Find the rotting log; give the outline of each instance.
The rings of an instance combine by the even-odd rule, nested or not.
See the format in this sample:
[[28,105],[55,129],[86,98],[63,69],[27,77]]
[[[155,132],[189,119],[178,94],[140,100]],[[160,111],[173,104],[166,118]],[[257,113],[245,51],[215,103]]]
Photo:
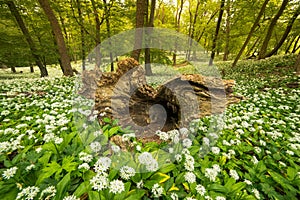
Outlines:
[[[191,120],[201,118],[205,116],[222,113],[229,104],[237,103],[243,98],[233,94],[233,87],[235,83],[233,80],[224,80],[214,77],[206,77],[199,74],[188,74],[178,76],[155,88],[148,85],[146,81],[144,68],[138,62],[131,58],[129,58],[118,62],[118,68],[116,72],[100,73],[94,78],[91,75],[83,74],[83,81],[87,88],[90,85],[94,85],[92,89],[86,90],[82,90],[83,95],[90,98],[94,96],[95,104],[95,110],[98,110],[99,115],[98,117],[100,124],[103,124],[103,118],[107,117],[118,120],[120,125],[124,127],[129,126],[137,133],[142,135],[159,130],[166,131],[182,127],[187,127]],[[97,80],[97,87],[92,83],[98,75],[102,76]]]

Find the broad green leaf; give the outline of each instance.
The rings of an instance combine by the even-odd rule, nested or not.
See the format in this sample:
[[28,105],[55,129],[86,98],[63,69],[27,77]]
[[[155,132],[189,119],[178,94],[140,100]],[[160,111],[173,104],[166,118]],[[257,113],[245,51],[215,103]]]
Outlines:
[[57,184],[57,192],[55,196],[55,199],[53,200],[59,200],[63,199],[63,198],[68,190],[68,189],[70,185],[70,173],[69,173],[67,174],[66,174],[62,180]]
[[169,179],[171,177],[167,175],[159,172],[156,173],[149,179],[154,180],[155,180],[159,183],[163,183]]
[[146,191],[141,189],[136,189],[129,191],[128,196],[125,200],[140,200],[146,193]]

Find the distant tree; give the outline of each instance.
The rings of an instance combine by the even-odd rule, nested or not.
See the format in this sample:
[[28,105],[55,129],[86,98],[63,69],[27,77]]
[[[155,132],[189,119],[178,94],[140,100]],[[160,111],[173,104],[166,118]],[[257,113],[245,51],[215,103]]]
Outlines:
[[[35,44],[22,18],[14,2],[15,1],[5,1],[5,2],[9,8],[12,14],[15,18],[17,23],[21,30],[30,48],[32,54],[34,58],[36,63],[40,70],[41,76],[42,77],[48,76],[48,73],[46,68],[43,64],[39,55]],[[17,71],[14,69],[11,70],[15,73]]]
[[265,55],[265,57],[269,57],[277,53],[277,52],[283,44],[286,41],[287,37],[292,29],[294,23],[297,18],[300,14],[300,4],[297,9],[295,11],[293,15],[290,19],[284,33],[283,34],[280,40],[274,48],[270,52]]
[[[147,29],[145,35],[146,33],[146,45],[148,45],[150,42],[151,38],[150,36],[152,32],[151,28],[154,27],[154,18],[155,10],[156,0],[151,0],[150,10],[150,14],[149,16],[148,9],[146,9],[146,25]],[[145,51],[145,67],[146,75],[152,75],[151,62],[151,54],[150,56],[151,51],[149,47],[147,46],[146,46]],[[147,5],[149,2],[149,0],[147,0]]]
[[[184,0],[177,0],[176,12],[175,17],[175,28],[177,32],[180,32],[181,26],[180,27],[181,21],[181,17],[183,9],[184,1]],[[176,53],[178,44],[176,39],[175,43],[175,47],[173,55],[173,64],[175,67],[176,63],[177,57]],[[178,2],[180,1],[180,3]]]
[[144,19],[146,8],[147,3],[146,1],[148,0],[137,0],[136,3],[136,26],[135,39],[134,49],[132,52],[131,57],[138,61],[139,61],[139,59],[141,51],[143,38],[143,31],[144,30],[140,29],[144,27]]
[[236,66],[237,63],[239,59],[243,53],[243,52],[248,44],[256,28],[259,24],[260,20],[264,13],[267,5],[269,1],[270,0],[265,0],[261,8],[259,13],[256,18],[254,23],[253,24],[249,33],[244,43],[236,57],[232,65],[233,67]]
[[215,55],[217,44],[219,32],[221,26],[222,18],[224,11],[225,0],[221,0],[220,9],[217,23],[215,33],[213,40],[212,46],[212,50],[209,63],[210,67],[213,63],[213,62]]
[[226,35],[225,44],[223,60],[226,61],[228,60],[229,52],[230,37],[231,21],[231,0],[227,0],[226,3],[226,31],[225,29]]
[[297,59],[295,64],[296,74],[299,75],[300,75],[300,52],[297,57]]
[[67,76],[73,76],[73,71],[71,66],[70,59],[65,43],[64,39],[60,26],[56,17],[49,3],[49,0],[37,0],[44,11],[50,23],[56,42],[58,50],[60,57],[62,70],[64,75]]
[[266,34],[262,45],[260,49],[258,59],[264,59],[266,56],[267,48],[272,35],[272,33],[278,20],[283,13],[289,1],[290,0],[283,0],[282,4],[281,4],[280,8],[274,17],[271,21]]

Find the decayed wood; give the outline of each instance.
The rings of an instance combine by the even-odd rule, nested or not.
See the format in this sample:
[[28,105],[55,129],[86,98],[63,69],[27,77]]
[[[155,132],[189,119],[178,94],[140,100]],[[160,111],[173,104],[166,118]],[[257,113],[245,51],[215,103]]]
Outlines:
[[103,124],[103,117],[117,118],[121,126],[131,126],[131,128],[139,133],[145,133],[160,130],[166,131],[185,126],[192,120],[214,114],[222,113],[229,104],[238,103],[242,98],[232,94],[233,92],[234,80],[223,80],[219,78],[201,76],[200,74],[189,74],[176,77],[172,79],[155,89],[146,84],[145,72],[138,62],[131,58],[119,62],[117,72],[102,73],[95,90],[89,90],[93,93],[87,96],[95,96],[95,109],[99,111],[99,122]]

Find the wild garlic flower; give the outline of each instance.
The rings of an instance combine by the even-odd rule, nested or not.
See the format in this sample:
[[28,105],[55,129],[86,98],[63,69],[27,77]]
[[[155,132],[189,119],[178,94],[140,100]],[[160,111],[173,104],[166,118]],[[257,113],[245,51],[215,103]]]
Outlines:
[[16,200],[21,199],[32,200],[36,197],[40,190],[38,187],[32,186],[30,186],[25,188],[19,193],[18,194],[16,198]]
[[203,195],[207,192],[206,191],[205,187],[200,184],[198,184],[195,189],[196,189],[197,193],[201,195],[201,196],[205,196]]
[[230,170],[229,175],[237,181],[238,179],[239,181],[239,176],[236,170]]
[[79,169],[89,170],[90,168],[89,164],[87,163],[83,163],[79,165],[78,168]]
[[177,194],[173,193],[171,193],[170,198],[173,200],[178,200],[179,199]]
[[196,177],[194,173],[192,172],[189,172],[185,173],[184,177],[186,182],[191,183],[195,183],[196,181]]
[[260,199],[260,195],[258,190],[254,188],[253,190],[252,188],[252,191],[254,195],[257,199]]
[[79,155],[79,160],[83,161],[87,163],[91,162],[93,158],[92,155],[89,154],[85,152],[80,152]]
[[[39,198],[39,200],[46,199],[44,200],[48,199],[52,199],[50,198],[53,197],[56,195],[56,191],[57,192],[55,187],[54,186],[50,186],[46,188],[42,191],[42,192]],[[45,197],[44,198],[45,194],[50,194],[48,195]]]
[[186,138],[185,138],[182,143],[184,144],[182,145],[186,148],[190,148],[192,145],[192,141],[190,139]]
[[185,161],[184,166],[187,171],[193,171],[194,169],[194,158],[190,155],[185,155]]
[[169,135],[165,132],[158,130],[158,132],[157,130],[155,134],[158,136],[159,136],[160,139],[164,141],[168,141],[169,139]]
[[4,179],[9,179],[13,177],[16,173],[18,168],[17,167],[14,167],[10,168],[4,171],[2,175]]
[[94,165],[94,170],[98,173],[102,173],[108,170],[111,164],[111,159],[107,157],[100,157],[96,163]]
[[157,198],[161,196],[162,195],[164,190],[162,186],[161,186],[157,183],[155,184],[154,184],[151,190],[151,191],[153,194],[153,196]]
[[102,147],[100,143],[101,142],[96,141],[94,143],[93,141],[90,145],[90,149],[91,147],[92,152],[97,153],[99,153],[100,152]]
[[123,193],[121,192],[125,191],[125,186],[123,182],[119,180],[114,180],[110,182],[109,188],[109,192],[114,193],[112,194]]
[[221,196],[218,196],[217,195],[216,200],[226,200],[226,198]]
[[206,168],[205,171],[205,177],[209,178],[211,182],[212,180],[214,182],[215,181],[218,174],[218,171],[216,169],[212,168]]
[[121,178],[125,180],[129,180],[132,176],[134,176],[136,172],[135,169],[134,169],[131,167],[127,166],[123,166],[120,170],[120,174]]
[[109,184],[108,175],[103,173],[104,174],[95,174],[97,175],[93,177],[90,181],[90,183],[93,189],[97,191],[100,191],[104,189],[108,188]]
[[77,196],[71,195],[69,196],[67,196],[62,199],[65,200],[80,200],[80,198],[75,197]]
[[212,147],[211,149],[213,153],[213,154],[218,155],[220,152],[220,148],[218,147]]

